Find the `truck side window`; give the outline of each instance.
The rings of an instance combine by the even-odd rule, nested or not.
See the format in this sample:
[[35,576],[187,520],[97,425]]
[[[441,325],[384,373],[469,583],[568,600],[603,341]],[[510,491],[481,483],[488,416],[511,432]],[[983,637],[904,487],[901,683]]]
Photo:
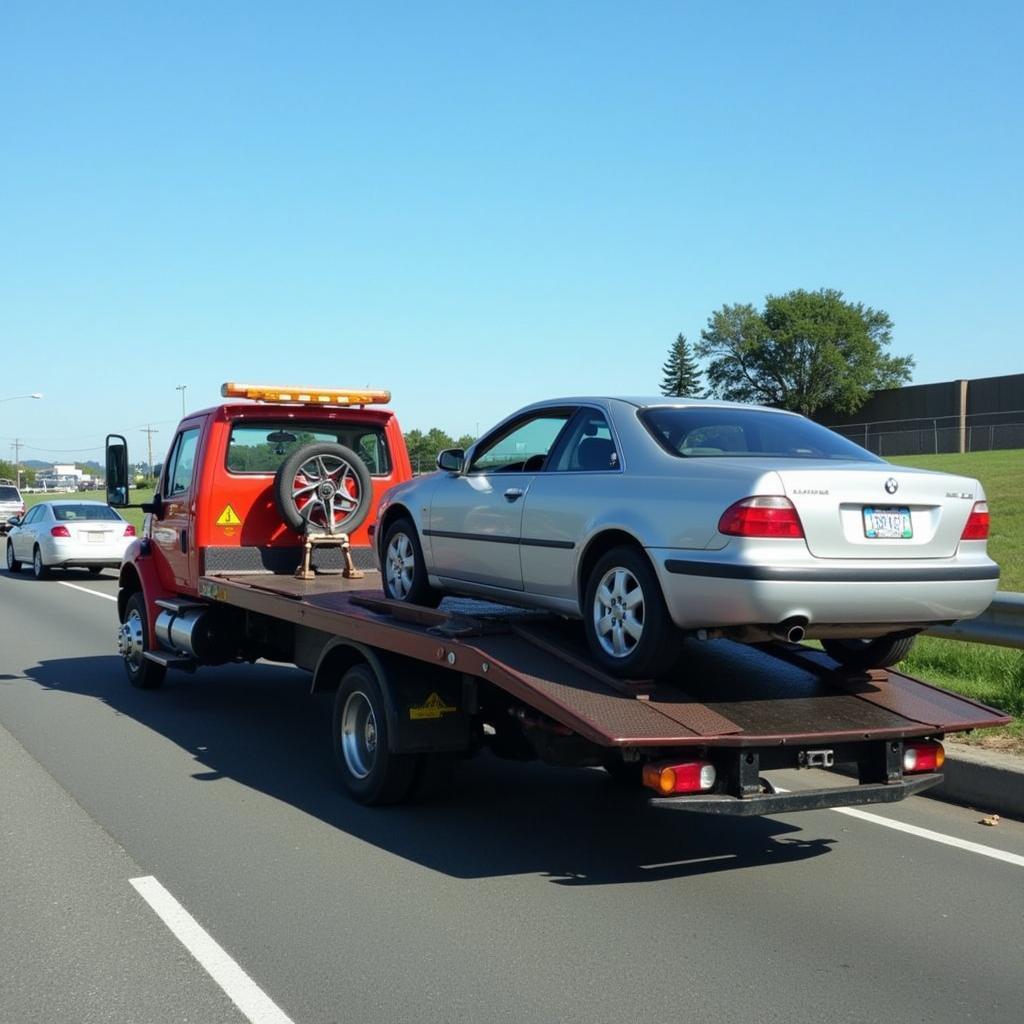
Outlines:
[[192,481],[195,455],[199,436],[199,428],[193,428],[183,432],[176,441],[166,476],[165,496],[169,497],[187,491]]

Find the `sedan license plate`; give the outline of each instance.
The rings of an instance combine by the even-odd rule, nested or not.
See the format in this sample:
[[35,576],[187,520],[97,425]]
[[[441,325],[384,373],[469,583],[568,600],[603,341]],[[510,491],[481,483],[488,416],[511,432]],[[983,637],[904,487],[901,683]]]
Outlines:
[[89,543],[94,543],[96,544],[104,542],[106,536],[105,532],[97,532],[91,531],[86,534]]
[[863,516],[865,536],[870,539],[911,539],[913,535],[912,521],[909,508],[903,507],[877,507],[869,506],[863,508]]

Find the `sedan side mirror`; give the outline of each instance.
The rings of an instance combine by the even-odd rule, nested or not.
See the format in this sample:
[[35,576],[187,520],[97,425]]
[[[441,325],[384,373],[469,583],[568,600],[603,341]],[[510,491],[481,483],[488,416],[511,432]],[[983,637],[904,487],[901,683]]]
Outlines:
[[463,467],[465,458],[465,453],[463,449],[459,448],[454,448],[441,451],[437,457],[436,463],[439,469],[447,472],[456,473],[460,473]]
[[16,526],[20,526],[22,521],[21,517],[16,516],[8,519],[6,522],[7,525],[12,527]]

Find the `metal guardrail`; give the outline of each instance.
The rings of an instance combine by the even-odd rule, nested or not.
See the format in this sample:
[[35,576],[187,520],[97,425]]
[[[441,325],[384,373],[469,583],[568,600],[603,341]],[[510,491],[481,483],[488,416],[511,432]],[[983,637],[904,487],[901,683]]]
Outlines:
[[958,622],[951,626],[940,626],[927,630],[927,634],[951,639],[1017,648],[1024,648],[1024,593],[999,592],[987,610],[975,618]]

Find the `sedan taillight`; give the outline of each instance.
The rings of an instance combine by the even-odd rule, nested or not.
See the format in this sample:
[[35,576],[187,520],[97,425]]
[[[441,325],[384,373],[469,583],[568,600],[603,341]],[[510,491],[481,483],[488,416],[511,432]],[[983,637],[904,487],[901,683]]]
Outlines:
[[136,530],[135,526],[131,524],[127,524],[125,528],[123,536],[128,537],[136,537]]
[[990,517],[987,502],[982,501],[975,503],[962,533],[961,540],[984,540],[988,538],[989,533]]
[[50,532],[53,537],[71,538],[70,532],[66,526],[58,525],[51,528]]
[[804,534],[799,517],[794,506],[787,498],[780,496],[755,496],[736,502],[725,511],[719,520],[718,529],[720,533],[733,536],[779,538],[803,538]]

